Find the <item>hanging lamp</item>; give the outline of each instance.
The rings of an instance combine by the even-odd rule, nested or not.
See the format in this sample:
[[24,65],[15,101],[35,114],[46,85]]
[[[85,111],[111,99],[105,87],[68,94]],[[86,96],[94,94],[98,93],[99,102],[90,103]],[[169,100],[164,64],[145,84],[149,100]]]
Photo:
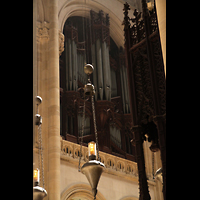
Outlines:
[[[82,156],[82,152],[83,134],[84,130],[85,110],[85,98],[84,100],[83,115],[82,126],[81,145],[80,150],[79,167],[79,171],[81,171],[86,177],[91,186],[94,199],[96,199],[97,189],[98,183],[100,179],[100,177],[105,167],[105,165],[104,164],[100,162],[99,154],[98,141],[95,112],[94,103],[94,96],[95,92],[94,87],[91,82],[89,77],[88,79],[88,83],[85,85],[84,90],[84,97],[91,97],[92,103],[92,108],[94,124],[94,128],[96,140],[96,144],[93,140],[89,143],[88,144],[88,151],[89,161],[87,162],[80,168],[80,161]],[[90,64],[86,64],[84,67],[84,71],[88,76],[93,73],[94,67]]]
[[34,168],[33,177],[34,182],[33,193],[33,200],[41,200],[45,197],[47,196],[47,192],[44,188],[44,172],[43,161],[42,144],[42,133],[41,129],[42,119],[41,115],[38,112],[38,107],[41,103],[42,102],[42,98],[40,96],[36,96],[37,112],[37,114],[35,116],[35,125],[39,126],[38,127],[38,140],[39,144],[38,149],[39,149],[38,164],[40,168],[40,160],[39,156],[41,156],[42,166],[42,177],[43,187],[40,187],[40,169],[36,168],[35,170]]

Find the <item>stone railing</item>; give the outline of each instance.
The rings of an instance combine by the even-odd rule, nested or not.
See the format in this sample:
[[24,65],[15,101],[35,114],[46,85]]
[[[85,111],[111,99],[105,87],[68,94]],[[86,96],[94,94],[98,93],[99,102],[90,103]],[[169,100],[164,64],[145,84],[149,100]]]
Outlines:
[[[109,173],[110,174],[114,174],[120,176],[120,175],[124,177],[126,174],[127,176],[125,177],[137,179],[138,181],[138,176],[137,163],[132,161],[121,158],[110,154],[106,153],[100,151],[99,154],[100,160],[105,166],[106,167],[105,172]],[[61,158],[62,160],[66,160],[71,163],[78,165],[80,152],[80,145],[61,139]],[[88,148],[84,146],[83,145],[82,150],[81,167],[82,165],[82,164],[88,161]]]

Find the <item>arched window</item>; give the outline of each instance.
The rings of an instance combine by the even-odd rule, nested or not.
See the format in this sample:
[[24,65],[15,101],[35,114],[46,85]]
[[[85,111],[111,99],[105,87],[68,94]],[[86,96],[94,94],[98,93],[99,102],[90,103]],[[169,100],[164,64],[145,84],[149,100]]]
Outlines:
[[[110,36],[110,24],[109,15],[100,10],[98,13],[91,10],[89,18],[78,16],[73,16],[68,18],[65,23],[63,33],[64,31],[65,39],[64,51],[60,57],[60,69],[61,113],[61,135],[66,139],[76,143],[80,142],[81,131],[82,127],[82,113],[83,101],[80,96],[79,88],[83,87],[87,82],[88,77],[84,72],[84,66],[87,62],[94,66],[94,71],[90,78],[95,87],[95,101],[100,102],[105,104],[109,101],[108,106],[104,105],[101,109],[119,113],[121,115],[130,113],[128,92],[127,75],[125,63],[125,58],[123,48],[119,48]],[[106,132],[106,137],[102,135],[103,138],[99,138],[99,146],[102,150],[109,147],[111,152],[119,153],[125,155],[126,153],[126,138],[122,139],[126,134],[121,134],[121,130],[126,128],[121,127],[117,129],[110,125],[110,119],[106,118],[107,122],[103,124],[108,127],[102,127],[102,121],[101,123],[97,118],[97,128],[101,126],[101,130],[99,132],[103,131]],[[86,105],[86,114],[84,128],[84,137],[83,141],[85,144],[95,139],[94,132],[91,105],[90,100]],[[101,120],[105,120],[105,118],[101,116]]]

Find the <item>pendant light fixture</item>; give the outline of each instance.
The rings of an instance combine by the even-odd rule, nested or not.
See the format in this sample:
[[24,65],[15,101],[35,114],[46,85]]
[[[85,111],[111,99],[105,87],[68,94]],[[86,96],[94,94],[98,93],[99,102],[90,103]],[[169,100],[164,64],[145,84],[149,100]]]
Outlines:
[[[105,165],[104,164],[100,162],[99,154],[98,141],[95,112],[94,101],[94,93],[95,95],[94,84],[93,86],[91,82],[89,77],[88,79],[88,83],[85,85],[84,90],[84,101],[83,114],[82,127],[81,144],[80,148],[79,167],[79,171],[81,171],[87,178],[91,186],[94,199],[96,199],[97,190],[97,186],[100,179],[100,177],[105,167]],[[87,162],[80,168],[80,163],[82,155],[82,149],[83,135],[84,129],[85,109],[85,98],[89,98],[87,97],[91,97],[92,103],[92,108],[94,124],[94,127],[96,142],[92,141],[88,143],[88,153],[89,161]],[[88,76],[88,77],[93,73],[94,67],[90,64],[86,64],[84,67],[84,71]]]
[[[38,112],[38,107],[41,103],[42,102],[42,98],[40,96],[36,96],[37,112],[37,114],[35,116],[35,125],[39,126],[38,127],[38,143],[39,141],[38,150],[39,150],[38,155],[38,164],[39,168],[34,169],[33,176],[34,183],[33,192],[33,200],[42,200],[46,195],[47,197],[47,192],[44,188],[44,175],[43,158],[43,154],[42,149],[43,151],[42,144],[42,131],[41,127],[42,123],[42,118],[40,114]],[[42,177],[43,187],[40,187],[40,156],[41,158]]]

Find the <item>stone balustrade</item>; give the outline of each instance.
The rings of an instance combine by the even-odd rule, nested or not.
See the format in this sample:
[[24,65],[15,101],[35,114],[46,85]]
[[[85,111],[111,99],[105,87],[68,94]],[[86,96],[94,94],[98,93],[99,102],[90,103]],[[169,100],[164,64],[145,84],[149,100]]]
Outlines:
[[[104,164],[106,168],[104,171],[110,174],[114,174],[120,176],[120,175],[124,177],[124,176],[132,179],[138,179],[138,176],[137,163],[129,160],[125,159],[106,153],[99,151],[100,162],[104,163]],[[71,163],[78,166],[77,167],[77,171],[78,169],[79,158],[80,152],[80,145],[61,139],[61,158],[62,160],[66,160]],[[84,146],[82,146],[82,151],[81,166],[86,162],[88,161],[88,148]]]

